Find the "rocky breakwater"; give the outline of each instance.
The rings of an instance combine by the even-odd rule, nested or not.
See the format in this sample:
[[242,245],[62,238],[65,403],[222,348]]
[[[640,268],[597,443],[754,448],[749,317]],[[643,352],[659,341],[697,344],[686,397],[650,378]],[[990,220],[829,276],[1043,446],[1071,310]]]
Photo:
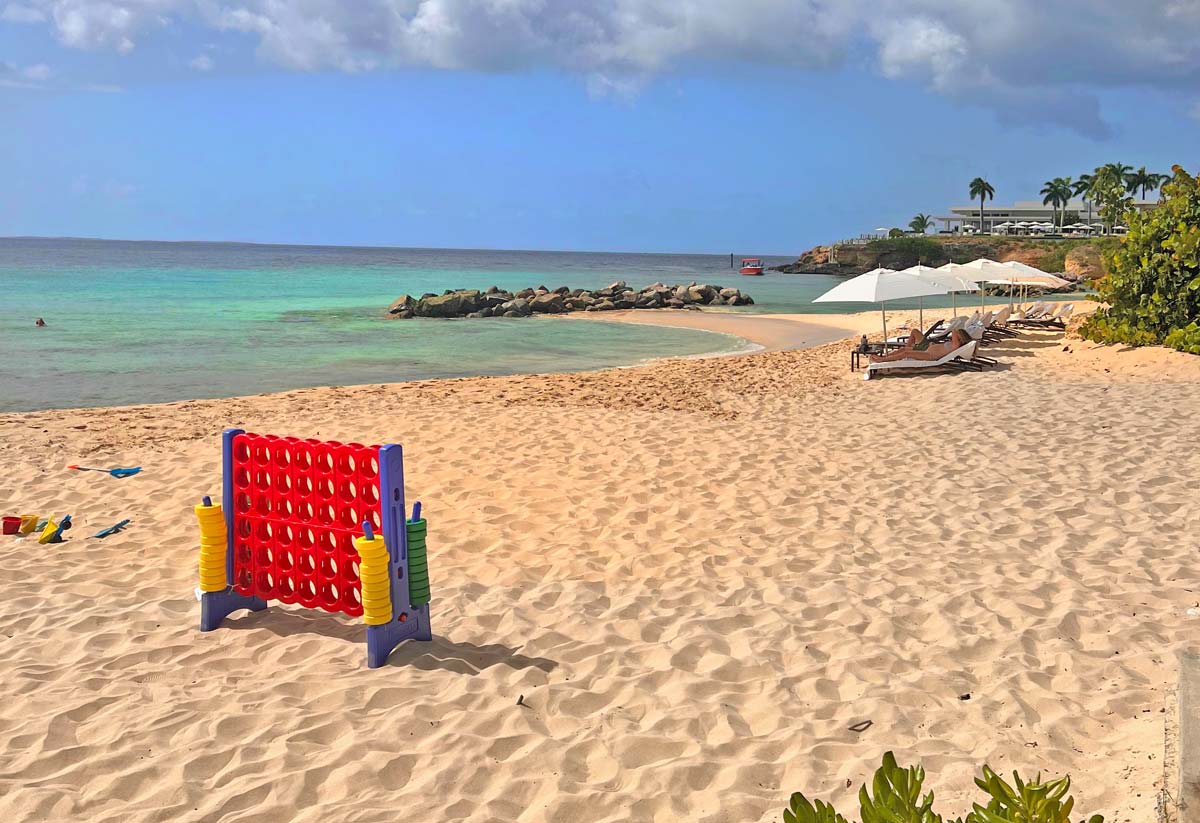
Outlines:
[[493,286],[486,290],[448,290],[441,295],[427,294],[417,298],[405,294],[388,308],[388,317],[403,319],[418,317],[445,318],[527,317],[536,314],[559,314],[582,311],[594,312],[627,309],[698,309],[703,306],[741,306],[754,304],[752,298],[736,289],[696,283],[671,286],[657,283],[640,290],[632,288],[624,281],[619,281],[607,287],[593,290],[562,287],[552,290],[542,286],[509,292]]

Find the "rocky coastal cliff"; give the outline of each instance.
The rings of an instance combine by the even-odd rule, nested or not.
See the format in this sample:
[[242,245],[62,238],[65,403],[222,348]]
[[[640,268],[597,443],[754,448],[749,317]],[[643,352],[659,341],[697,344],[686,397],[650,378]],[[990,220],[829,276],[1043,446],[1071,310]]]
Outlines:
[[1074,240],[1054,240],[995,237],[964,238],[928,236],[884,239],[853,245],[816,246],[800,255],[796,262],[771,269],[784,273],[813,273],[853,276],[881,267],[901,269],[921,263],[935,267],[948,262],[962,263],[985,257],[999,262],[1018,261],[1062,276],[1073,281],[1096,280],[1104,274],[1102,254],[1105,247],[1114,241],[1109,237]]
[[527,317],[536,314],[558,314],[582,311],[608,311],[622,309],[697,309],[703,306],[736,306],[753,305],[753,299],[736,288],[725,288],[693,282],[687,285],[666,285],[657,283],[640,290],[633,289],[624,281],[618,281],[605,288],[593,290],[573,289],[563,286],[552,290],[542,286],[511,292],[493,286],[486,290],[448,290],[440,295],[426,294],[417,299],[407,294],[394,301],[388,310],[388,317],[403,319],[418,317],[449,318]]

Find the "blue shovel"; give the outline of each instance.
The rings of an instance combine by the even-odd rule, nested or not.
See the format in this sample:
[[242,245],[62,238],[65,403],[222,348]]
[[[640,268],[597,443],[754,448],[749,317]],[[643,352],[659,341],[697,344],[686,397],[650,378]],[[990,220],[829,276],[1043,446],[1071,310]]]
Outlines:
[[105,469],[99,468],[84,467],[76,465],[71,465],[66,468],[84,471],[94,471],[106,473],[116,478],[125,478],[137,474],[142,470],[141,467]]
[[132,521],[129,519],[124,519],[118,523],[91,536],[94,538],[104,538],[120,531],[128,524]]

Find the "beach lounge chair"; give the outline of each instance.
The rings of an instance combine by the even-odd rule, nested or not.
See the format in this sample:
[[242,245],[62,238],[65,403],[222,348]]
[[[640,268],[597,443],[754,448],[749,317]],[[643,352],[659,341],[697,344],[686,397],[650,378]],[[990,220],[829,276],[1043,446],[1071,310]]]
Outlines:
[[991,319],[984,329],[984,340],[988,342],[993,342],[998,338],[1016,336],[1017,332],[1007,328],[1012,312],[1011,308],[1005,307]]
[[969,319],[965,316],[958,316],[953,318],[948,322],[943,325],[941,321],[932,328],[931,332],[927,336],[937,341],[946,340],[953,331],[964,328]]
[[1064,328],[1073,312],[1073,303],[1066,303],[1058,306],[1056,311],[1048,312],[1040,317],[1018,321],[1019,325],[1032,328]]
[[988,311],[981,316],[977,316],[970,321],[963,327],[963,331],[967,333],[970,338],[979,341],[983,341],[983,336],[995,316],[996,312]]
[[1047,302],[1043,300],[1035,303],[1028,309],[1018,314],[1014,320],[1036,319],[1042,317],[1052,308]]
[[884,355],[874,356],[864,371],[864,380],[870,380],[873,374],[891,370],[928,370],[949,368],[954,369],[961,368],[961,363],[969,363],[973,358],[978,342],[971,339],[962,329],[951,334],[951,339],[942,343],[931,343],[927,341],[918,341],[917,345],[923,344],[925,348],[906,347]]

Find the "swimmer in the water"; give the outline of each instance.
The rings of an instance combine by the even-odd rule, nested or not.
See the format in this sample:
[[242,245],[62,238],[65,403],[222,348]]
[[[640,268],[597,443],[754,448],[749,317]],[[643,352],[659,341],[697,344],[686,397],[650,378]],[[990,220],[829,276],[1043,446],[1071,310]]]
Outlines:
[[46,324],[43,318],[39,317],[36,321],[35,325],[38,327],[44,327],[47,325]]

